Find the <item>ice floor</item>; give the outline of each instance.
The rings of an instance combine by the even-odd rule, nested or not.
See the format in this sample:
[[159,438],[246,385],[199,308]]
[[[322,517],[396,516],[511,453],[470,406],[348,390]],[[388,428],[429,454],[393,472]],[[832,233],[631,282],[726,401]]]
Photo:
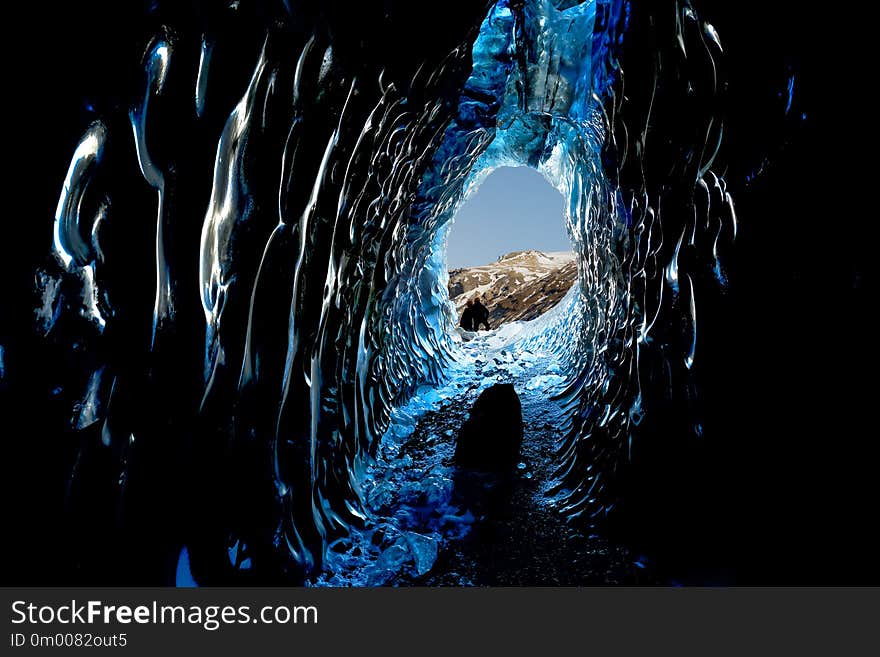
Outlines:
[[[394,410],[390,427],[379,444],[375,460],[366,468],[363,490],[364,504],[368,517],[365,527],[329,545],[324,572],[309,583],[314,586],[543,584],[612,583],[631,580],[641,567],[620,548],[612,550],[599,536],[586,536],[564,522],[548,492],[553,483],[553,456],[565,422],[563,410],[552,398],[564,382],[556,356],[550,353],[519,348],[516,341],[525,324],[515,323],[494,331],[479,332],[461,346],[461,357],[451,372],[449,383],[439,388],[423,387],[406,404]],[[501,522],[494,522],[489,534],[479,512],[453,495],[455,467],[452,463],[456,433],[482,390],[496,383],[513,383],[523,408],[524,439],[512,494],[511,511]]]

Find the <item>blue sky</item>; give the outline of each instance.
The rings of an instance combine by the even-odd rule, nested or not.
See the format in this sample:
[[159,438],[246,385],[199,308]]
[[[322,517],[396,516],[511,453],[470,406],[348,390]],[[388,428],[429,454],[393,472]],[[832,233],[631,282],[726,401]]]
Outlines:
[[495,261],[499,256],[512,251],[531,249],[546,251],[564,251],[572,249],[564,226],[563,209],[563,196],[536,171],[527,167],[502,167],[493,172],[459,211],[456,215],[448,237],[447,264],[450,269],[480,265]]

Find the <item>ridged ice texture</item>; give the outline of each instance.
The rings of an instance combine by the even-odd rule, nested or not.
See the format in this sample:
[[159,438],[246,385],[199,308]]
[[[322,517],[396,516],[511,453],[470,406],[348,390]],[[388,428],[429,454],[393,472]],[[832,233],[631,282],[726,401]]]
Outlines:
[[[619,385],[617,365],[631,352],[621,337],[636,319],[630,302],[625,263],[628,248],[626,218],[616,202],[618,192],[610,184],[600,159],[605,133],[601,102],[592,92],[597,67],[593,66],[595,3],[587,2],[559,11],[549,2],[528,3],[518,16],[499,3],[484,26],[497,34],[483,51],[479,39],[475,47],[475,77],[483,64],[490,71],[502,70],[507,52],[515,53],[500,102],[494,140],[474,163],[471,190],[497,166],[524,165],[534,167],[556,186],[566,200],[564,220],[580,265],[578,284],[556,309],[534,324],[512,351],[555,351],[564,363],[569,386],[564,394],[571,417],[565,443],[561,445],[558,494],[564,511],[575,518],[586,510],[595,515],[612,499],[604,493],[601,473],[615,468],[622,454],[622,442],[628,431],[626,396],[606,400],[604,417],[592,417],[592,410],[611,385]],[[619,425],[598,443],[596,433],[615,423]],[[497,37],[509,33],[512,50]]]
[[[544,349],[560,354],[568,384],[563,395],[570,417],[559,453],[557,496],[570,518],[594,519],[614,506],[616,473],[626,463],[632,430],[646,411],[641,385],[643,352],[652,349],[686,372],[696,359],[696,303],[691,262],[704,263],[722,280],[719,252],[736,231],[732,202],[723,180],[710,171],[722,135],[713,113],[701,117],[694,144],[684,139],[675,152],[683,167],[674,187],[682,198],[661,222],[665,202],[650,174],[632,175],[646,155],[651,108],[626,118],[619,57],[633,5],[615,1],[498,0],[475,30],[442,60],[424,62],[411,77],[401,78],[338,58],[340,44],[320,26],[304,37],[294,30],[268,28],[249,80],[221,123],[211,123],[212,80],[223,49],[203,33],[190,42],[162,31],[146,52],[144,92],[124,122],[97,123],[87,129],[72,159],[55,214],[54,265],[38,275],[43,300],[37,316],[43,332],[61,332],[58,319],[66,313],[83,318],[92,329],[77,329],[94,355],[72,381],[86,382],[72,422],[77,430],[102,421],[101,442],[114,454],[111,474],[122,496],[130,463],[146,439],[173,454],[177,444],[192,449],[198,502],[201,533],[219,542],[188,546],[188,558],[202,583],[229,581],[241,570],[261,573],[263,582],[319,569],[327,544],[362,519],[361,475],[393,410],[421,386],[442,384],[459,352],[446,290],[445,244],[456,210],[496,166],[529,165],[543,174],[566,198],[564,220],[579,260],[579,283],[560,305],[528,329],[515,349]],[[103,278],[94,274],[106,256],[101,237],[106,219],[147,222],[152,243],[133,242],[113,257],[153,263],[151,313],[135,312],[124,288],[124,269]],[[722,50],[716,29],[701,22],[686,3],[670,2],[675,28],[661,36],[681,57],[711,70],[712,83],[693,92],[702,99],[716,93],[715,63]],[[125,203],[120,184],[90,185],[107,137],[126,140],[125,129],[135,148],[114,150],[113,164],[141,185],[145,207],[124,219],[113,215],[114,203]],[[212,158],[163,139],[156,112],[189,120],[196,143],[212,144]],[[126,347],[112,359],[102,358],[104,328],[114,328]],[[673,325],[681,317],[680,337],[655,337],[655,327]],[[131,327],[149,317],[149,342],[138,342]],[[201,170],[209,191],[179,172]],[[193,78],[174,74],[176,62],[186,58]],[[64,301],[64,287],[78,289],[82,302]],[[150,413],[141,425],[122,414]],[[184,372],[193,370],[200,385],[188,386]],[[185,210],[207,208],[196,218]]]

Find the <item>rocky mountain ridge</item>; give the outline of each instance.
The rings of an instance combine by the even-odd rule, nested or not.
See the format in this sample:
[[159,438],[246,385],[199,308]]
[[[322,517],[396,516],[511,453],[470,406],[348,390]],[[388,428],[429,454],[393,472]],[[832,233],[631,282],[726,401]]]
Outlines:
[[568,291],[577,279],[577,267],[574,252],[543,252],[535,250],[513,252],[503,255],[495,262],[484,265],[450,270],[448,285],[449,295],[460,315],[468,300],[479,296],[490,312],[490,325],[494,328],[510,321],[534,319],[556,305]]

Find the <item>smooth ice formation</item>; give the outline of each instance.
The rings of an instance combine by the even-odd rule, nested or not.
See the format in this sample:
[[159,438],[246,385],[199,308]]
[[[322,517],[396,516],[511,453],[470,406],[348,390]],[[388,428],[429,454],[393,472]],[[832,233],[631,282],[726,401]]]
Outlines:
[[[99,428],[103,440],[83,447],[87,454],[105,449],[109,465],[75,475],[110,481],[123,514],[151,496],[180,512],[179,535],[150,549],[180,550],[181,580],[215,584],[232,581],[385,584],[404,570],[418,576],[430,571],[444,539],[466,530],[473,517],[450,501],[451,473],[442,450],[428,457],[428,471],[408,471],[406,449],[420,415],[454,393],[462,369],[485,363],[480,389],[509,377],[530,377],[529,387],[554,394],[564,412],[553,496],[562,514],[590,525],[607,513],[619,493],[614,481],[626,464],[633,429],[649,411],[651,371],[684,381],[698,356],[696,290],[705,270],[723,283],[722,257],[736,227],[731,196],[712,167],[722,135],[713,99],[720,86],[712,62],[722,54],[720,36],[683,2],[656,9],[617,0],[501,0],[459,11],[442,38],[403,38],[404,52],[388,54],[395,23],[364,26],[365,46],[342,28],[284,12],[235,43],[165,25],[146,53],[142,91],[125,123],[116,116],[89,126],[74,153],[56,211],[52,264],[39,274],[38,326],[62,344],[77,342],[87,355],[69,365],[68,384],[82,391],[71,421],[76,431]],[[565,198],[564,221],[578,260],[578,282],[557,307],[533,322],[514,322],[465,346],[455,331],[456,317],[447,293],[445,245],[456,211],[493,168],[521,164],[538,170]],[[654,32],[676,73],[632,62],[632,100],[625,106],[621,88],[633,26]],[[670,107],[687,115],[690,127],[660,149],[648,121]],[[224,78],[222,66],[247,60],[251,71]],[[162,472],[171,472],[171,487],[158,484]],[[644,163],[653,148],[660,164]],[[134,281],[150,280],[149,294]]]

